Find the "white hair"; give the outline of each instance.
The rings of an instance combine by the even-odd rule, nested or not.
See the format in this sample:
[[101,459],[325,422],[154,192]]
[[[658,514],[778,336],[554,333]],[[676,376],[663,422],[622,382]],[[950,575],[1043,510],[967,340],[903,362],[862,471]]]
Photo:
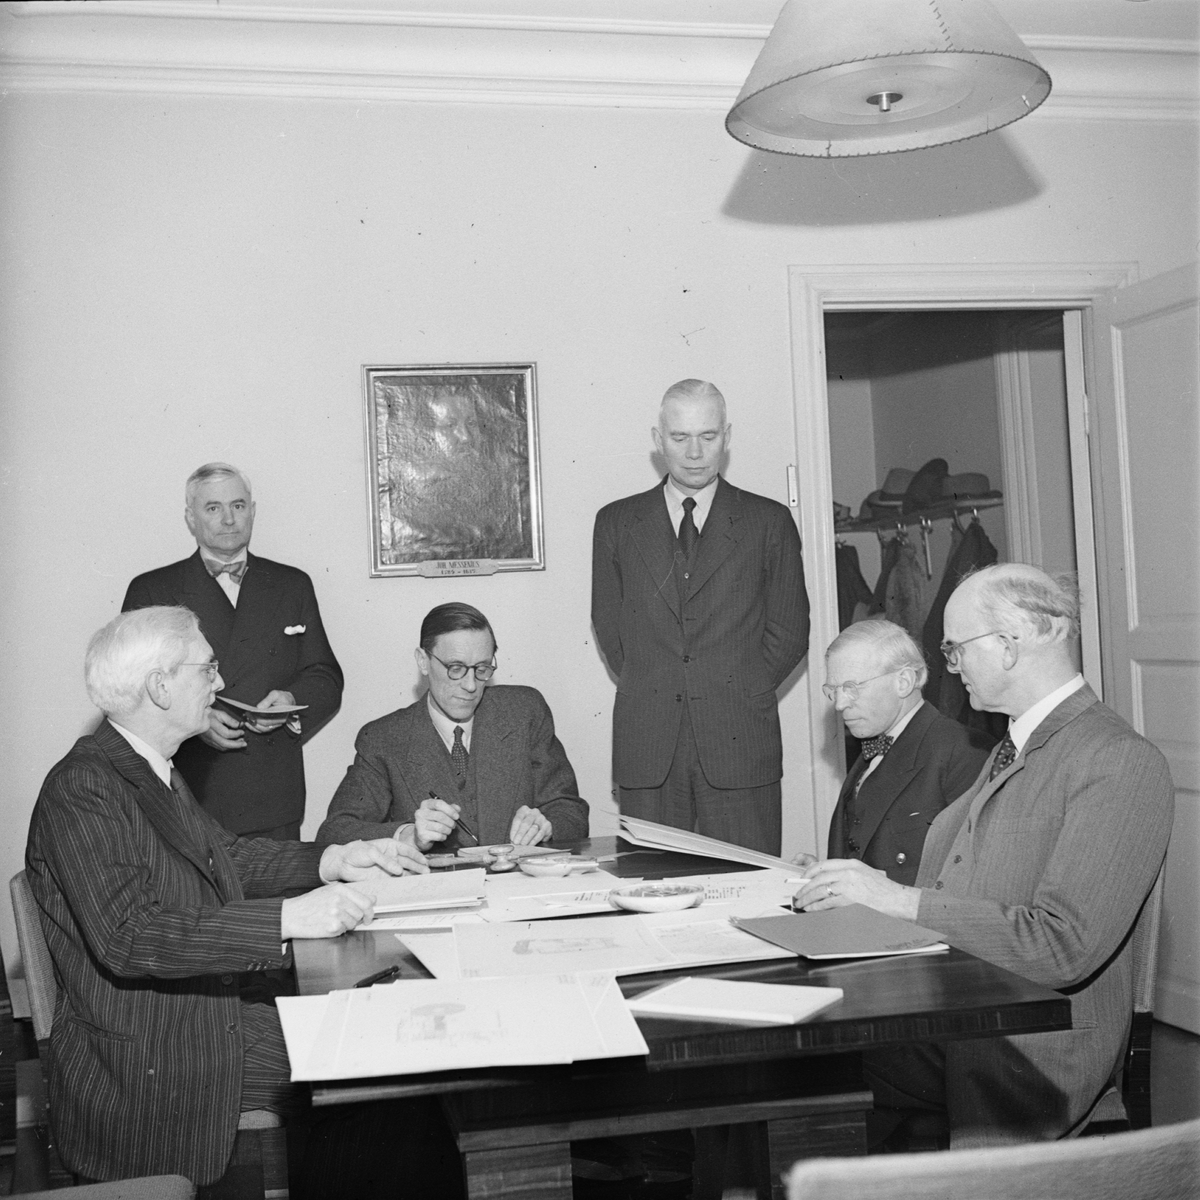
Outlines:
[[184,661],[192,645],[201,635],[198,619],[192,611],[182,606],[154,606],[120,614],[92,636],[87,647],[84,670],[85,684],[89,698],[105,715],[119,718],[134,713],[141,703],[147,676],[158,669],[171,676]]
[[906,668],[913,670],[917,688],[922,688],[928,677],[928,669],[922,650],[910,634],[902,627],[888,620],[872,618],[852,624],[842,631],[826,650],[826,660],[836,650],[858,645],[869,646],[877,652],[886,671],[896,671]]
[[682,401],[713,400],[718,403],[720,411],[720,423],[723,427],[726,423],[726,406],[724,396],[711,382],[695,379],[684,379],[670,386],[664,394],[659,411],[659,425],[662,426],[665,406],[668,402],[677,400]]
[[252,496],[252,488],[248,477],[238,468],[226,463],[212,462],[200,466],[188,477],[185,487],[185,505],[190,507],[201,484],[213,479],[237,478],[244,486],[248,497]]
[[1032,630],[1036,644],[1061,642],[1079,637],[1080,627],[1078,587],[1072,575],[1051,576],[1038,568],[1026,564],[1010,563],[988,566],[967,576],[962,582],[973,581],[979,606],[987,621],[1003,631]]

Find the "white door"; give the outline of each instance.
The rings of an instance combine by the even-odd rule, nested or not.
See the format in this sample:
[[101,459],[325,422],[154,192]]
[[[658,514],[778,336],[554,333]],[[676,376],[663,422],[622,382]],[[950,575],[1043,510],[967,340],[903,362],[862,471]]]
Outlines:
[[1176,785],[1176,818],[1167,861],[1163,923],[1155,1016],[1200,1034],[1200,435],[1200,312],[1195,265],[1106,293],[1093,307],[1090,406],[1093,478],[1106,702],[1165,753]]

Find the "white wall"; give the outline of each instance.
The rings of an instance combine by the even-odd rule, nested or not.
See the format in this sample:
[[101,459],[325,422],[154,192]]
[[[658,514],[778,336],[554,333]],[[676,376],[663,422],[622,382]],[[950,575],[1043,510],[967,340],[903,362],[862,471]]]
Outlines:
[[[45,772],[94,721],[79,676],[87,636],[116,612],[130,576],[190,552],[181,516],[183,479],[201,461],[229,458],[250,472],[260,507],[254,549],[310,571],[348,681],[343,710],[307,749],[310,834],[350,758],[359,725],[413,697],[411,649],[420,617],[433,604],[461,595],[489,613],[500,640],[502,675],[544,690],[601,832],[613,828],[609,778],[611,682],[593,646],[588,611],[591,518],[600,504],[653,483],[648,430],[661,390],[680,376],[710,377],[727,393],[734,427],[730,480],[782,500],[794,442],[786,269],[789,264],[1136,261],[1149,276],[1194,254],[1193,186],[1196,136],[1187,124],[1075,123],[1034,116],[1005,132],[953,148],[856,162],[794,162],[752,153],[728,139],[715,112],[145,94],[21,92],[0,104],[0,280],[0,550],[7,573],[0,603],[0,762],[1,876],[19,870],[29,812]],[[360,365],[528,360],[538,362],[547,571],[450,582],[368,579]],[[813,847],[817,835],[807,803],[806,697],[794,686],[785,697],[787,848]],[[16,959],[7,906],[0,906],[4,958]]]

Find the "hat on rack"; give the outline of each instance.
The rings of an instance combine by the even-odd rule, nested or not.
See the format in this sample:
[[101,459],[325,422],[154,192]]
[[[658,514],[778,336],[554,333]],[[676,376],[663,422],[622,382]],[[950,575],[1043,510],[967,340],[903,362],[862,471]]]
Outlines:
[[904,494],[901,509],[903,513],[907,514],[936,506],[943,501],[943,481],[948,477],[948,462],[941,458],[934,458],[926,463],[915,473]]
[[859,515],[859,520],[869,520],[891,516],[900,510],[905,492],[916,473],[906,468],[893,468],[888,471],[882,488],[872,491],[863,501]]
[[966,472],[961,474],[949,475],[942,481],[942,498],[958,503],[964,503],[970,501],[998,499],[1002,497],[1001,491],[991,489],[989,477],[985,474],[976,472]]

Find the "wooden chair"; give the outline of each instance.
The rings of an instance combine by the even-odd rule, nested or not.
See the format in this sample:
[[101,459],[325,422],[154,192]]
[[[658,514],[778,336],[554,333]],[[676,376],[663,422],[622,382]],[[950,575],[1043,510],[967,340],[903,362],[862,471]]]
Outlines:
[[[266,1109],[240,1113],[237,1136],[226,1178],[211,1187],[213,1197],[253,1195],[268,1200],[285,1200],[289,1197],[285,1131],[280,1116]],[[57,987],[50,953],[41,927],[39,911],[25,872],[21,870],[10,880],[10,893],[29,998],[32,1021],[42,1063],[46,1061],[57,996]]]
[[1089,1139],[1074,1139],[994,1149],[832,1159],[811,1159],[795,1164],[787,1176],[787,1200],[961,1200],[972,1195],[993,1200],[1029,1200],[1034,1197],[1058,1200],[1195,1200],[1200,1172],[1200,1119],[1183,1123]]

